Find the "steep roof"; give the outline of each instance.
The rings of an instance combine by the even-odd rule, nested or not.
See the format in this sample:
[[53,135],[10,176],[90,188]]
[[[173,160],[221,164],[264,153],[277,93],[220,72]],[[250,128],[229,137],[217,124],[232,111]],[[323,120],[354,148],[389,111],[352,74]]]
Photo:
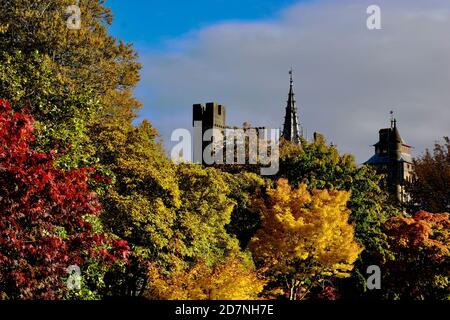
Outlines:
[[293,88],[293,72],[291,69],[289,73],[290,75],[290,86],[287,103],[284,123],[283,128],[283,138],[289,141],[296,143],[300,143],[301,134],[300,134],[298,117],[295,96]]

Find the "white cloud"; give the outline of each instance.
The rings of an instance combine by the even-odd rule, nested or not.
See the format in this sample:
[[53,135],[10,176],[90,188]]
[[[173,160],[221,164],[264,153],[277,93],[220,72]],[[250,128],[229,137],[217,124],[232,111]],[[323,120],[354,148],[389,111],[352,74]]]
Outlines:
[[[445,135],[449,135],[450,99],[450,2],[442,0],[411,1],[403,0],[342,1],[320,0],[310,4],[299,4],[286,9],[273,20],[266,21],[221,23],[171,40],[166,51],[144,53],[141,57],[144,67],[139,92],[145,103],[142,115],[150,119],[167,142],[173,129],[181,127],[189,128],[192,123],[191,104],[215,101],[226,104],[229,125],[239,125],[246,120],[254,125],[275,128],[282,125],[288,89],[288,69],[293,66],[295,74],[295,89],[302,123],[307,129],[310,137],[314,131],[322,132],[343,151],[355,154],[359,162],[365,161],[373,152],[371,145],[376,142],[379,129],[388,125],[389,111],[394,108],[398,119],[400,131],[406,141],[416,147],[415,154],[419,153]],[[382,30],[369,31],[366,27],[366,7],[371,4],[380,5],[382,12]]]

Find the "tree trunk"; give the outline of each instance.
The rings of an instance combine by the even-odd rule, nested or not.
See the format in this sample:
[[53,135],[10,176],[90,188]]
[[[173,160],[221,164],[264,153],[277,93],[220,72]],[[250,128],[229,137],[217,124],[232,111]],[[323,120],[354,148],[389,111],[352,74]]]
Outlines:
[[296,281],[293,279],[291,282],[290,289],[290,293],[289,300],[296,300],[297,286]]

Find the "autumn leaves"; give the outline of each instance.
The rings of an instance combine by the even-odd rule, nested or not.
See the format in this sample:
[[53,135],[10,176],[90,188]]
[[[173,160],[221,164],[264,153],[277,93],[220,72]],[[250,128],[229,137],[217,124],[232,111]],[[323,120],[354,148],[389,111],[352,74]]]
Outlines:
[[[300,287],[317,285],[316,281],[323,281],[330,276],[348,277],[354,263],[362,249],[360,245],[355,241],[353,226],[348,224],[350,212],[347,208],[349,193],[345,191],[336,191],[318,190],[308,191],[306,185],[302,184],[294,190],[285,179],[279,179],[275,188],[267,190],[267,200],[259,199],[255,200],[255,204],[262,215],[262,226],[250,243],[250,247],[254,255],[256,263],[267,268],[266,274],[271,278],[274,289],[281,284],[285,283],[285,287],[282,291],[290,293],[289,299],[299,298],[297,292]],[[284,278],[285,282],[276,282]]]

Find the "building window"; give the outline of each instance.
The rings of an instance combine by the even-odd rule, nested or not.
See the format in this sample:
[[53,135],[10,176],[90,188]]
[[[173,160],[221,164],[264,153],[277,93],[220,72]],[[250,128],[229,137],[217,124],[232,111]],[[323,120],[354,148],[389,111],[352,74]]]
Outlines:
[[220,104],[218,107],[218,115],[221,115],[222,113],[222,107]]

